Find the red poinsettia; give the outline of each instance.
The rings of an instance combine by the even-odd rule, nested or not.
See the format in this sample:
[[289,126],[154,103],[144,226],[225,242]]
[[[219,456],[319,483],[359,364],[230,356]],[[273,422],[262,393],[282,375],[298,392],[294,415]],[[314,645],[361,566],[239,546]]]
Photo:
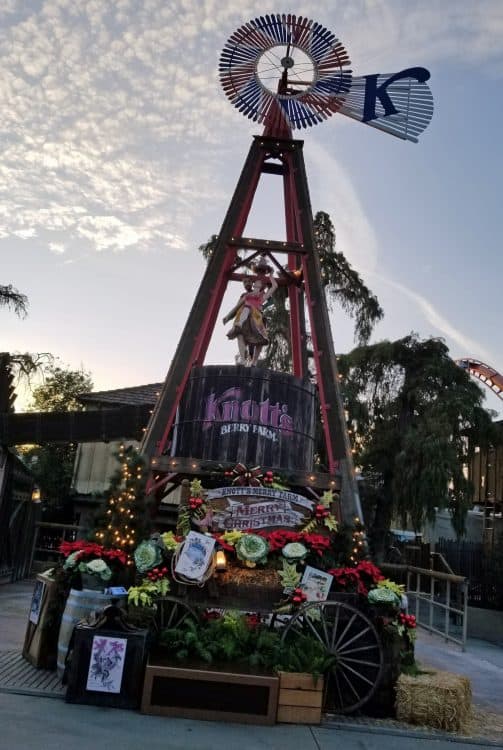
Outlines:
[[58,550],[66,557],[73,553],[77,552],[76,561],[84,561],[87,559],[93,559],[100,558],[108,562],[126,565],[128,560],[127,554],[122,550],[111,548],[106,548],[101,545],[94,542],[90,542],[85,540],[78,540],[73,542],[63,541]]
[[380,580],[384,580],[385,576],[384,576],[379,568],[371,562],[367,560],[362,560],[357,564],[356,569],[363,580],[370,585],[373,584],[373,585],[377,584]]
[[317,553],[320,557],[329,549],[331,545],[331,541],[329,537],[325,535],[313,533],[302,533],[302,540],[312,551]]
[[365,595],[369,592],[360,577],[358,570],[356,568],[344,567],[327,570],[329,574],[333,575],[334,579],[334,587],[336,590],[348,593],[356,593]]
[[268,541],[270,550],[272,552],[280,550],[289,543],[296,542],[300,542],[302,539],[302,534],[299,532],[290,531],[285,529],[280,529],[269,532],[263,531],[255,532],[264,538]]

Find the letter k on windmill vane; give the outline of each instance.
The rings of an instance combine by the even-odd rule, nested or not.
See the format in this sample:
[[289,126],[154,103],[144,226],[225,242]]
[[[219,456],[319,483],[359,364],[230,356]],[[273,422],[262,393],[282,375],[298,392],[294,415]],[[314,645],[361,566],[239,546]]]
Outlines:
[[293,15],[265,15],[244,24],[231,35],[222,52],[219,66],[221,83],[228,98],[245,116],[266,126],[266,131],[275,135],[317,124],[337,112],[405,140],[415,141],[430,122],[433,112],[433,97],[426,82],[430,77],[429,71],[421,67],[412,67],[394,74],[374,74],[353,78],[348,54],[341,42],[328,30],[317,22]]

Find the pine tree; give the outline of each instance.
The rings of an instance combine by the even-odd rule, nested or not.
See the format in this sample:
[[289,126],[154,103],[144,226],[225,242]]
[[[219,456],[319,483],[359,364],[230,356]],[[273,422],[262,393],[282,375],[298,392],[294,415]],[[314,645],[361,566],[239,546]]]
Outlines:
[[121,549],[128,553],[132,552],[142,538],[147,535],[148,515],[146,511],[145,496],[146,473],[144,461],[134,446],[125,447],[121,444],[117,457],[120,463],[120,468],[112,478],[108,493],[108,498],[103,516],[98,520],[94,534],[96,541],[105,546]]

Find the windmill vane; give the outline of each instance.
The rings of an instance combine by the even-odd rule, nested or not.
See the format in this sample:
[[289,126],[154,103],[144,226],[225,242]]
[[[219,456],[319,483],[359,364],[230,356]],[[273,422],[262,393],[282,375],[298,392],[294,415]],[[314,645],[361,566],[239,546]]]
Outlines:
[[433,112],[433,97],[426,82],[430,77],[429,71],[421,67],[411,67],[394,74],[373,74],[353,78],[348,53],[343,45],[332,33],[319,23],[301,16],[281,14],[270,14],[251,20],[236,30],[227,41],[221,54],[219,68],[221,84],[226,95],[236,108],[253,121],[264,124],[271,134],[304,128],[318,124],[337,112],[403,139],[417,142],[417,138],[430,122]]

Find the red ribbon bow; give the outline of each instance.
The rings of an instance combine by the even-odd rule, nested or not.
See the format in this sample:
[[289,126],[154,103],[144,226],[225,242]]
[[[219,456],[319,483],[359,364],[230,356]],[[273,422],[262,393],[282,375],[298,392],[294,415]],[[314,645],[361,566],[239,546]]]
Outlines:
[[238,463],[232,471],[235,476],[233,480],[233,484],[244,486],[261,486],[260,478],[262,477],[262,473],[260,467],[247,468],[244,464]]

